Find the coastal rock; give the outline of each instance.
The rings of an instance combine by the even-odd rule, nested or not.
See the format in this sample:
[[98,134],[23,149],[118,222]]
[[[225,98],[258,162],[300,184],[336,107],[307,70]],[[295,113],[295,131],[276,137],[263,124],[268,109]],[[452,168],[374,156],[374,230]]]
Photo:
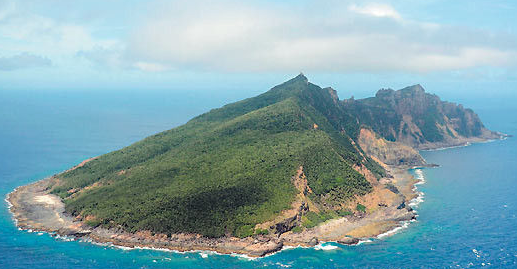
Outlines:
[[273,253],[282,249],[283,245],[282,241],[275,242],[273,241],[268,241],[270,242],[263,243],[259,243],[251,245],[245,248],[245,252],[249,253],[249,255],[254,256],[261,257],[266,255],[270,253]]
[[296,220],[298,219],[298,215],[297,215],[295,216],[294,216],[276,224],[275,224],[274,228],[275,230],[275,234],[282,234],[291,230],[296,226]]
[[315,237],[313,237],[308,243],[309,246],[315,246],[319,244],[319,240]]
[[359,239],[354,237],[348,236],[337,241],[337,243],[347,245],[354,245],[358,243],[359,243]]
[[85,230],[79,230],[71,228],[62,228],[57,231],[57,233],[58,233],[65,236],[82,237],[87,235],[91,233],[91,231]]
[[290,231],[301,222],[301,218],[309,209],[308,204],[304,202],[302,202],[299,208],[293,217],[289,217],[281,221],[270,227],[272,229],[274,229],[274,233],[280,235],[289,231]]
[[415,213],[412,211],[409,211],[405,212],[399,216],[393,219],[393,220],[398,221],[407,221],[412,220],[416,218],[416,213]]

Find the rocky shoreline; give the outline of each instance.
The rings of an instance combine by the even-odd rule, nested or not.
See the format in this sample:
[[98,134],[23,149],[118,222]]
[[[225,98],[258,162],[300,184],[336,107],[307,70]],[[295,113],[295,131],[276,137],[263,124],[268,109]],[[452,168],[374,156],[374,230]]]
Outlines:
[[[52,177],[27,185],[19,187],[9,194],[6,199],[10,205],[10,210],[19,229],[48,232],[56,235],[87,239],[97,243],[106,243],[129,248],[147,248],[164,249],[178,251],[212,251],[223,254],[242,254],[252,257],[261,257],[281,250],[286,247],[313,247],[322,242],[335,242],[348,245],[357,244],[362,240],[376,237],[388,233],[393,230],[416,218],[416,214],[408,204],[419,196],[414,185],[420,181],[416,179],[409,173],[410,166],[385,166],[391,176],[374,185],[374,191],[370,194],[357,198],[359,202],[368,206],[369,212],[362,214],[357,214],[329,220],[313,228],[304,230],[298,233],[289,230],[278,234],[262,235],[245,238],[228,237],[214,238],[208,238],[193,234],[173,234],[169,236],[162,234],[153,234],[146,231],[131,233],[115,229],[107,229],[99,227],[93,228],[87,225],[82,221],[65,213],[65,207],[60,198],[50,193],[50,187],[56,178]],[[396,192],[385,187],[386,183],[396,187]],[[470,142],[482,142],[481,138]]]
[[[372,213],[364,215],[354,215],[328,221],[318,226],[299,233],[288,232],[277,235],[266,235],[244,238],[229,237],[215,238],[206,238],[198,235],[188,234],[174,234],[169,237],[162,234],[153,234],[146,232],[128,233],[118,229],[91,228],[83,222],[65,213],[64,205],[60,198],[49,193],[49,187],[55,178],[51,177],[28,185],[19,187],[9,194],[6,200],[11,204],[10,208],[17,225],[20,229],[51,233],[55,235],[83,238],[98,243],[106,243],[129,248],[152,248],[179,251],[212,251],[223,254],[242,254],[252,257],[259,257],[276,252],[287,246],[295,247],[299,246],[308,247],[313,247],[322,242],[332,241],[347,245],[357,244],[361,239],[374,237],[400,226],[401,222],[410,220],[415,218],[415,213],[409,208],[396,208],[404,203],[405,199],[389,206],[384,206]],[[399,174],[398,178],[405,187],[399,184],[399,188],[410,190],[416,182],[405,169],[397,168],[391,168]]]

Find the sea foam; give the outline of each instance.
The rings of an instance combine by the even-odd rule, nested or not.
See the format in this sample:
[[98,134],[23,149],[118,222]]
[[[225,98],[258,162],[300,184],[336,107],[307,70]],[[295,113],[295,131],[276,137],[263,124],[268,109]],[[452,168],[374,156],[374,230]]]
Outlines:
[[319,244],[313,247],[315,248],[313,249],[318,250],[325,250],[325,251],[338,249],[339,247],[334,245],[326,244]]
[[377,238],[380,239],[385,237],[390,236],[408,227],[410,223],[410,221],[405,221],[401,223],[403,224],[402,225],[395,228],[384,233],[378,235]]

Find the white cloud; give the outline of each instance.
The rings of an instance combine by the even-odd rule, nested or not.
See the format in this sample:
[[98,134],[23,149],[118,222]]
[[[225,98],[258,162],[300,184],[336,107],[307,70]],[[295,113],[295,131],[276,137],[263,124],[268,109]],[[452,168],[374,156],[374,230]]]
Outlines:
[[502,67],[517,64],[516,40],[505,36],[473,29],[460,28],[432,23],[405,20],[397,10],[387,4],[369,4],[361,6],[328,2],[325,8],[301,7],[282,5],[267,6],[231,1],[216,2],[200,0],[186,3],[178,1],[168,4],[159,5],[156,12],[149,15],[133,33],[127,44],[127,55],[135,62],[153,64],[161,68],[142,68],[162,71],[164,66],[172,68],[217,71],[238,71],[295,72],[300,70],[323,72],[383,72],[388,71],[421,72],[452,70],[483,66],[493,66]]
[[[199,0],[187,1],[159,1],[126,16],[137,25],[116,37],[106,33],[102,25],[93,25],[81,20],[65,21],[22,8],[18,1],[0,1],[0,57],[10,57],[27,51],[35,55],[42,55],[52,60],[52,66],[73,66],[81,64],[103,66],[110,68],[131,69],[153,72],[176,70],[224,72],[341,72],[426,72],[456,70],[481,67],[494,67],[503,68],[517,66],[517,40],[515,36],[430,22],[408,20],[404,13],[385,3],[354,3],[350,1],[323,0],[292,4],[273,2],[224,0],[220,1]],[[76,5],[69,6],[78,13]]]
[[377,17],[384,17],[396,19],[400,19],[402,18],[400,14],[391,6],[386,4],[372,3],[363,6],[359,6],[355,4],[351,4],[349,7],[350,11],[365,15],[367,15]]
[[23,5],[18,1],[2,1],[0,4],[0,37],[2,41],[0,44],[0,49],[2,56],[9,57],[28,51],[37,55],[44,55],[58,65],[63,65],[76,64],[76,55],[80,52],[102,49],[109,50],[118,49],[120,54],[121,45],[119,40],[112,38],[96,38],[93,34],[94,29],[90,26],[86,24],[67,22],[57,20],[49,16],[45,16],[34,12],[27,8],[33,3],[24,3],[28,5]]

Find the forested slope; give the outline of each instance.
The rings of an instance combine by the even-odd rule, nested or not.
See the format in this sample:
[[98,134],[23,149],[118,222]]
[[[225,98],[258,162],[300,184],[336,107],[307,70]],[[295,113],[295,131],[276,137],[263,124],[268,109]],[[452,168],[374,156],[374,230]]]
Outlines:
[[271,220],[283,210],[289,208],[298,193],[291,180],[299,167],[303,167],[311,191],[310,198],[316,205],[325,197],[324,208],[330,208],[328,203],[344,203],[355,195],[363,195],[371,191],[372,187],[362,174],[358,173],[353,167],[364,167],[380,178],[385,172],[377,163],[366,157],[353,141],[357,138],[360,126],[337,98],[333,89],[323,89],[309,82],[302,74],[293,79],[275,87],[264,94],[225,106],[196,117],[184,125],[152,136],[120,150],[103,155],[78,168],[58,175],[58,182],[51,191],[63,198],[68,212],[83,219],[92,226],[117,227],[131,232],[147,230],[157,233],[196,233],[211,237],[239,234],[243,227],[252,227],[256,224]]

